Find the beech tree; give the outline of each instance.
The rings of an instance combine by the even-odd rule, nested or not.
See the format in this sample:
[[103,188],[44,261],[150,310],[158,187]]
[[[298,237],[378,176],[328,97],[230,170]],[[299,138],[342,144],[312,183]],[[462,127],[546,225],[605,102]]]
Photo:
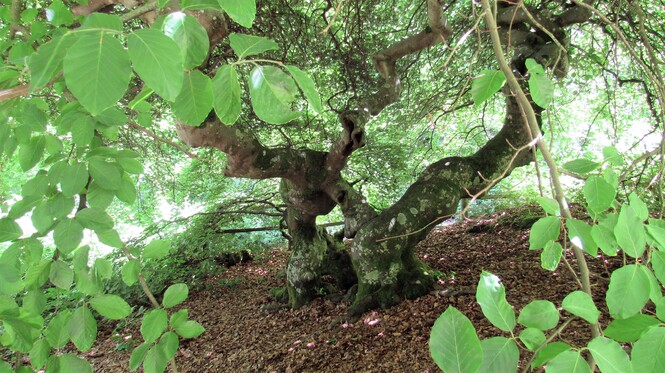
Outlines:
[[[499,39],[507,53],[507,65],[529,98],[521,101],[514,85],[505,85],[507,75],[497,65],[481,9],[471,2],[430,0],[417,2],[362,1],[351,3],[240,0],[157,2],[98,0],[71,2],[55,1],[34,7],[15,1],[3,12],[5,59],[0,96],[4,124],[0,126],[0,144],[6,156],[17,154],[22,169],[27,172],[40,165],[22,198],[0,222],[1,241],[26,242],[14,220],[32,210],[32,221],[41,236],[54,231],[56,248],[65,258],[78,247],[83,228],[94,229],[102,242],[123,248],[111,223],[97,221],[114,198],[131,204],[137,196],[131,175],[143,172],[136,155],[118,140],[118,130],[138,131],[183,148],[151,132],[153,109],[159,110],[158,118],[170,119],[180,141],[191,148],[213,148],[224,154],[224,178],[279,179],[286,215],[291,254],[286,268],[289,305],[299,307],[315,297],[325,275],[333,276],[341,289],[357,286],[350,311],[353,315],[428,293],[435,278],[414,252],[415,247],[437,223],[456,213],[460,199],[481,196],[517,168],[534,161],[534,145],[540,137],[540,116],[553,99],[553,80],[564,78],[572,65],[587,58],[583,52],[571,57],[571,30],[584,34],[606,33],[609,41],[619,39],[590,1],[540,1],[496,2],[495,19]],[[488,141],[469,156],[444,156],[426,167],[395,203],[379,211],[345,174],[357,151],[380,131],[368,132],[368,124],[390,105],[399,107],[406,76],[413,80],[426,69],[423,54],[442,57],[439,70],[438,95],[418,107],[426,113],[442,113],[444,100],[456,106],[480,105],[498,92],[505,97],[504,122]],[[632,5],[604,5],[626,24],[626,30],[645,51],[653,42],[651,21],[644,21],[644,12],[651,12],[651,1]],[[337,206],[344,216],[344,232],[333,236],[317,224],[317,218],[328,214]],[[645,56],[638,73],[648,95],[663,88],[642,77],[662,74]],[[95,217],[68,217],[72,211],[95,211]],[[652,95],[649,102],[657,119],[661,109]],[[317,85],[335,94],[321,99]],[[475,45],[465,41],[475,32]],[[454,70],[468,69],[470,73],[456,74]],[[418,72],[408,69],[418,61]]]

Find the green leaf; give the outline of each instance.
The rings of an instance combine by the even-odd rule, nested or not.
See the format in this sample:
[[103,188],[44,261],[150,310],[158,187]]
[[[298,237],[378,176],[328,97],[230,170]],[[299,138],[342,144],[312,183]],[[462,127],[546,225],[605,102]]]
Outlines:
[[25,287],[29,290],[38,288],[45,284],[49,277],[50,271],[51,261],[46,259],[42,259],[38,263],[30,265],[26,273],[25,280]]
[[182,309],[172,314],[169,321],[171,328],[175,329],[187,321],[188,317],[188,310],[186,309]]
[[51,266],[49,278],[50,278],[51,283],[60,288],[65,290],[69,290],[73,283],[74,278],[74,274],[72,270],[69,265],[60,260],[58,260],[53,262]]
[[530,58],[526,60],[526,66],[529,72],[529,78],[528,82],[530,95],[534,103],[543,108],[547,108],[553,99],[554,87],[552,81],[546,74],[542,66],[537,63],[534,59]]
[[95,259],[94,267],[98,275],[102,279],[111,279],[113,272],[113,264],[110,260],[102,258]]
[[258,66],[253,69],[251,73],[249,85],[251,102],[256,115],[262,120],[272,124],[281,124],[289,122],[299,117],[299,113],[291,111],[291,104],[295,99],[295,95],[297,88],[292,78],[277,67],[271,66]]
[[30,70],[31,78],[30,88],[32,92],[40,88],[44,87],[55,77],[58,72],[62,70],[62,66],[65,55],[70,47],[76,40],[75,38],[66,34],[62,36],[57,37],[46,43],[41,45],[36,53],[32,55],[28,62],[28,66]]
[[607,337],[622,343],[636,342],[647,330],[653,327],[660,324],[660,323],[656,318],[642,314],[638,314],[625,319],[617,319],[612,321],[606,328],[603,333]]
[[184,62],[184,69],[190,69],[200,65],[206,59],[209,49],[209,43],[208,34],[195,17],[186,14],[182,12],[173,12],[166,17],[162,26],[162,31],[179,45],[181,54]]
[[558,242],[548,241],[545,245],[544,249],[541,253],[541,267],[550,271],[554,271],[558,266],[560,262],[563,250],[562,246]]
[[45,138],[42,134],[37,136],[33,136],[28,143],[20,145],[18,156],[19,160],[19,165],[23,171],[27,171],[31,169],[38,164],[42,157],[44,152],[45,146]]
[[84,33],[79,36],[77,41],[68,50],[64,60],[64,76],[68,87],[74,95],[91,114],[96,115],[118,102],[123,96],[127,90],[131,74],[131,66],[128,54],[119,41],[110,35],[102,33]]
[[140,268],[140,264],[139,264],[138,260],[132,259],[124,264],[121,270],[121,275],[123,280],[128,286],[132,286],[134,284],[138,281],[138,276]]
[[603,155],[604,161],[609,163],[615,166],[621,166],[625,164],[624,158],[614,146],[607,146],[603,148]]
[[198,70],[194,70],[185,74],[184,83],[181,91],[171,106],[174,111],[177,118],[186,123],[192,125],[198,125],[202,123],[210,113],[213,103],[213,97],[212,84],[209,78]]
[[[22,306],[24,311],[33,315],[41,315],[45,309],[47,304],[47,300],[46,296],[42,291],[36,290],[30,290],[24,295],[23,300]],[[6,300],[0,307],[1,308],[7,305]],[[0,315],[4,312],[0,311]]]
[[82,147],[88,146],[92,141],[94,137],[95,123],[96,123],[94,119],[88,115],[84,115],[79,117],[73,122],[71,130],[72,138],[77,146]]
[[84,208],[76,213],[76,220],[84,227],[88,229],[103,231],[113,228],[114,224],[113,220],[103,209],[92,207],[88,208]]
[[135,371],[141,364],[144,360],[147,353],[151,346],[151,343],[143,343],[135,348],[131,355],[130,360],[130,367],[131,371]]
[[87,16],[81,27],[83,29],[105,29],[111,31],[123,31],[123,21],[119,16],[115,15],[99,13],[92,13]]
[[646,249],[646,235],[643,223],[637,216],[633,208],[624,204],[621,209],[614,232],[617,242],[627,255],[634,258],[640,257]]
[[188,320],[178,325],[174,328],[176,332],[179,335],[184,338],[193,338],[197,337],[205,331],[205,328],[196,321]]
[[524,344],[528,350],[533,351],[535,350],[546,341],[546,337],[542,330],[535,328],[526,328],[520,333],[519,338]]
[[91,248],[87,245],[80,247],[74,252],[73,261],[72,259],[73,267],[74,271],[77,271],[85,269],[86,270],[88,269],[88,265],[90,249]]
[[142,164],[139,160],[131,158],[120,158],[116,160],[124,170],[126,172],[130,174],[138,175],[144,173],[144,169]]
[[167,101],[173,101],[178,95],[181,90],[184,77],[184,70],[182,56],[179,46],[175,41],[158,30],[150,29],[139,29],[130,34],[128,38],[128,50],[134,69],[142,80],[159,95]]
[[600,167],[600,163],[595,162],[587,159],[582,158],[568,162],[563,165],[563,168],[568,171],[580,174],[585,174],[593,171]]
[[482,309],[483,313],[491,323],[500,329],[506,331],[511,331],[515,326],[515,314],[512,308],[505,298],[505,288],[498,277],[484,270],[481,274],[476,293],[476,299]]
[[248,56],[257,55],[269,50],[276,50],[280,47],[273,40],[263,37],[242,34],[232,33],[229,36],[230,46],[239,58],[243,58]]
[[13,220],[9,218],[2,218],[0,221],[0,242],[12,241],[19,238],[23,233],[19,225]]
[[36,207],[33,211],[31,218],[32,223],[35,228],[40,233],[46,233],[50,229],[54,222],[48,204],[45,202]]
[[625,265],[612,273],[608,290],[606,294],[606,300],[609,311],[612,316],[617,319],[624,319],[639,313],[649,299],[650,291],[650,284],[648,276],[636,265]]
[[91,175],[99,187],[108,190],[116,190],[120,188],[122,181],[122,172],[119,166],[115,163],[108,162],[98,158],[94,158],[89,161],[88,169]]
[[547,365],[547,373],[590,373],[591,371],[589,366],[585,359],[582,357],[580,352],[576,351],[565,351],[550,360]]
[[116,191],[115,196],[121,201],[131,206],[135,201],[137,197],[136,187],[130,176],[124,172],[122,179],[120,188]]
[[80,373],[91,373],[93,372],[92,368],[89,363],[85,360],[80,358],[75,355],[71,354],[63,354],[63,355],[56,357],[56,361],[54,362],[49,361],[47,365],[47,371],[57,373],[73,372]]
[[76,220],[67,218],[60,221],[55,227],[53,236],[57,249],[65,254],[69,254],[73,250],[78,247],[83,237],[83,227]]
[[481,366],[479,372],[493,373],[500,372],[516,372],[519,360],[519,351],[517,346],[513,340],[501,337],[494,337],[480,342],[483,352],[483,361]]
[[105,210],[110,206],[114,198],[115,194],[111,191],[106,190],[98,186],[98,183],[93,181],[90,185],[88,189],[88,194],[87,194],[89,205],[93,207]]
[[146,343],[151,343],[155,341],[163,334],[167,327],[168,321],[167,312],[163,309],[154,309],[144,315],[142,321],[140,330],[143,337]]
[[566,219],[566,225],[570,241],[576,246],[582,249],[590,255],[595,257],[597,255],[598,247],[593,239],[591,235],[591,227],[582,221],[574,219]]
[[63,195],[67,197],[72,197],[80,193],[84,189],[88,182],[88,172],[85,164],[81,163],[77,163],[65,166],[60,182]]
[[502,88],[506,81],[505,74],[500,70],[484,70],[472,81],[471,92],[474,103],[477,106],[488,99]]
[[168,287],[164,294],[162,303],[165,308],[171,308],[183,302],[187,298],[189,290],[186,284],[182,283],[178,283],[180,284],[175,284]]
[[156,345],[148,350],[145,356],[143,363],[144,373],[163,373],[165,370],[168,363],[168,360],[167,360],[163,350]]
[[122,248],[124,245],[119,235],[115,229],[111,229],[104,231],[97,231],[95,232],[99,240],[103,243],[109,246],[117,248]]
[[615,341],[600,336],[593,339],[588,345],[589,350],[593,357],[601,372],[606,373],[621,373],[632,372],[632,366],[629,357],[620,344]]
[[68,328],[69,334],[74,345],[82,352],[86,352],[90,349],[97,337],[97,323],[89,309],[85,306],[76,309],[70,318],[69,317]]
[[529,249],[532,250],[543,248],[549,241],[556,241],[558,238],[560,233],[561,223],[559,218],[555,216],[547,216],[540,219],[534,223],[530,230],[529,243]]
[[216,113],[220,120],[225,124],[230,125],[236,122],[241,112],[241,101],[240,97],[241,91],[236,70],[232,65],[224,65],[219,68],[211,83],[214,94],[213,101],[213,105]]
[[70,26],[73,22],[73,16],[70,10],[61,0],[55,0],[50,3],[52,4],[46,9],[46,19],[50,22],[55,26],[61,26],[59,25]]
[[552,198],[542,197],[538,196],[536,199],[545,212],[550,215],[558,216],[560,212],[560,210],[558,202]]
[[7,217],[14,220],[18,219],[24,215],[31,210],[41,202],[41,197],[35,196],[28,196],[17,202],[13,204],[8,214],[7,213]]
[[40,339],[34,343],[29,356],[32,367],[36,369],[41,369],[45,365],[49,355],[51,351],[51,347],[48,342],[44,339]]
[[541,330],[548,330],[555,327],[559,321],[559,313],[555,306],[552,302],[544,300],[535,300],[525,306],[520,313],[518,320],[519,323],[527,327],[537,328]]
[[539,367],[543,365],[561,353],[570,350],[571,346],[565,343],[561,342],[554,342],[544,346],[541,350],[537,352],[531,365],[532,369]]
[[302,91],[305,97],[316,113],[319,114],[323,113],[323,108],[320,96],[314,82],[310,76],[306,73],[297,67],[288,65],[287,64],[286,68],[295,80],[298,85]]
[[101,295],[95,297],[90,300],[90,306],[102,315],[112,320],[118,320],[127,317],[131,312],[131,308],[121,297],[114,295]]
[[665,252],[657,251],[652,252],[651,262],[654,273],[657,278],[661,284],[665,284]]
[[610,208],[616,196],[616,190],[600,176],[592,175],[586,181],[583,190],[584,196],[587,201],[589,208],[596,213],[600,213]]
[[142,257],[145,259],[160,259],[165,257],[170,252],[172,243],[171,244],[171,240],[163,239],[155,239],[145,246],[143,250]]
[[665,328],[661,327],[656,327],[649,330],[634,344],[631,352],[633,363],[633,371],[641,373],[659,373],[665,371]]
[[450,305],[446,310],[436,321],[430,334],[429,345],[430,354],[440,369],[448,373],[461,372],[474,372],[478,370],[482,363],[483,359],[483,351],[475,330],[470,320],[455,308]]
[[629,203],[631,208],[635,211],[636,215],[642,222],[648,219],[649,215],[648,208],[646,204],[639,198],[635,192],[631,192],[629,196]]
[[591,228],[591,236],[605,255],[612,256],[617,256],[618,244],[614,235],[614,229],[616,222],[616,216],[612,215],[615,216],[614,221],[614,225],[603,224],[593,225]]
[[564,309],[572,314],[582,318],[592,324],[597,323],[600,313],[592,299],[588,294],[582,291],[574,291],[566,296],[563,301],[562,306]]
[[256,5],[255,0],[217,0],[222,9],[228,14],[231,19],[246,28],[251,28],[256,15]]
[[179,339],[177,335],[173,332],[166,332],[161,338],[158,345],[162,350],[167,360],[169,361],[174,358],[176,354],[179,347]]

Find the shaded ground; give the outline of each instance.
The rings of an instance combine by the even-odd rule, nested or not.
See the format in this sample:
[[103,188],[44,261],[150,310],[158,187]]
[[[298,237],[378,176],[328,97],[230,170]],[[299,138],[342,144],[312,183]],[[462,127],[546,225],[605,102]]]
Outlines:
[[[528,251],[528,226],[531,221],[504,213],[486,219],[469,221],[437,229],[420,245],[418,252],[432,268],[443,275],[439,288],[427,296],[402,303],[390,309],[370,312],[354,323],[347,319],[346,313],[348,305],[322,298],[310,305],[294,311],[275,307],[269,294],[271,288],[282,286],[285,280],[277,274],[285,265],[287,255],[285,251],[275,250],[262,259],[232,267],[220,277],[210,281],[208,289],[191,295],[185,306],[190,309],[190,317],[202,323],[207,331],[198,339],[184,341],[177,357],[179,372],[438,372],[437,368],[429,356],[428,341],[430,329],[437,317],[449,306],[454,306],[470,318],[482,338],[503,334],[483,317],[480,308],[475,302],[475,287],[482,269],[500,276],[507,289],[507,299],[518,311],[532,299],[547,299],[559,306],[566,293],[576,289],[569,271],[561,264],[556,272],[549,272],[540,268],[539,252]],[[117,351],[130,348],[142,342],[138,325],[117,325],[115,333],[108,327],[88,357],[98,372],[127,372],[130,351]],[[586,324],[573,322],[560,338],[572,345],[586,343],[590,334]],[[595,260],[589,264],[595,275],[592,281],[598,287],[606,287],[609,277],[605,260]]]

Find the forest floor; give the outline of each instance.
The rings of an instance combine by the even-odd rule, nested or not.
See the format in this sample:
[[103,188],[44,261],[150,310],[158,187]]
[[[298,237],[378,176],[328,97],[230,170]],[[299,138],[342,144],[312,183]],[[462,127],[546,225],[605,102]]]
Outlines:
[[[500,277],[506,288],[507,300],[518,311],[533,299],[547,299],[560,306],[564,296],[577,288],[573,279],[563,262],[554,273],[540,268],[540,251],[528,251],[529,227],[537,210],[524,208],[518,211],[505,212],[439,227],[418,247],[417,254],[443,276],[432,294],[413,300],[407,300],[389,309],[368,312],[355,322],[347,318],[347,305],[323,297],[298,310],[276,308],[269,290],[283,285],[285,277],[278,275],[286,264],[287,254],[286,250],[273,250],[261,258],[232,267],[219,277],[212,279],[206,290],[191,294],[184,306],[189,309],[190,317],[204,325],[207,331],[197,339],[183,341],[176,360],[181,372],[439,372],[430,356],[428,342],[430,330],[438,316],[449,306],[454,306],[470,318],[481,339],[505,334],[493,326],[484,318],[475,298],[475,288],[482,270],[490,271]],[[131,347],[141,343],[138,321],[101,327],[99,341],[87,355],[97,372],[127,372]],[[600,259],[589,261],[598,305],[603,303],[602,298],[615,260]],[[588,323],[573,321],[558,338],[574,346],[584,345],[590,337]],[[523,353],[520,365],[526,364],[530,356]],[[608,322],[607,314],[602,314],[601,323]],[[574,266],[574,257],[567,257],[568,261]]]

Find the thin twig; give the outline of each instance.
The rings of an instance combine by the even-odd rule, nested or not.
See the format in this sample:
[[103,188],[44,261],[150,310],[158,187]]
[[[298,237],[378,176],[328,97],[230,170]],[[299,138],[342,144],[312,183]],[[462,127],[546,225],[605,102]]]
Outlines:
[[129,126],[138,130],[144,133],[155,140],[169,145],[179,150],[191,158],[207,162],[210,160],[202,158],[190,152],[180,145],[170,140],[166,139],[143,127],[129,120],[128,124]]

